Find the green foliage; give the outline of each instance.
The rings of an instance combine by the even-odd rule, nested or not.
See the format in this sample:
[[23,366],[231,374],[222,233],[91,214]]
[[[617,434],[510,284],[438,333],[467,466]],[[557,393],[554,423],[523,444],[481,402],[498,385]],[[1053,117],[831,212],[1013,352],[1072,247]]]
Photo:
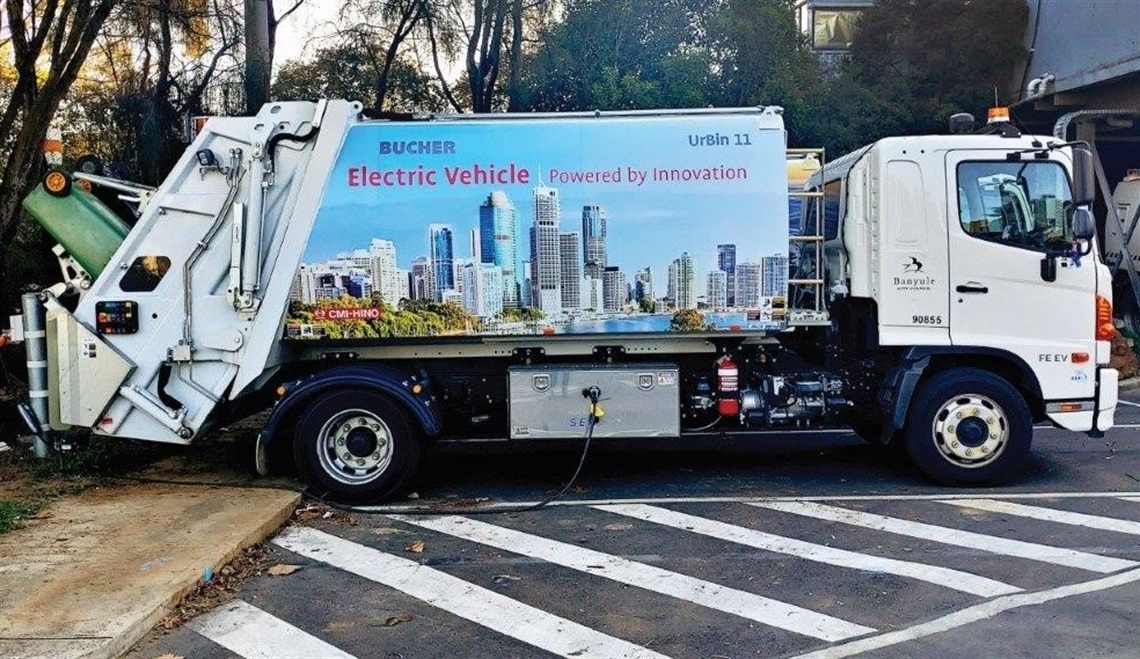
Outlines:
[[22,525],[22,521],[28,517],[35,514],[40,508],[38,504],[26,501],[18,500],[4,500],[0,499],[0,534],[7,533],[17,529]]
[[1021,42],[1029,15],[1024,0],[879,0],[861,19],[850,60],[836,70],[824,71],[795,22],[795,0],[664,0],[660,2],[568,0],[562,20],[548,25],[539,35],[539,46],[525,59],[520,103],[524,110],[565,111],[674,107],[782,105],[791,146],[823,146],[832,158],[885,136],[944,132],[948,115],[967,110],[980,117],[992,102],[995,87],[1004,92],[1023,53]]
[[564,20],[553,24],[539,35],[540,47],[525,60],[520,101],[524,110],[551,110],[622,109],[657,107],[688,107],[705,104],[710,83],[707,54],[699,48],[702,14],[717,3],[713,0],[662,0],[652,3],[635,0],[570,0],[565,9]]
[[78,430],[73,432],[72,441],[78,447],[68,452],[52,456],[37,463],[32,475],[40,480],[59,477],[94,476],[122,473],[149,463],[170,449],[166,446],[152,443],[138,443],[118,438],[93,435],[85,430]]
[[505,309],[499,316],[500,319],[508,322],[534,322],[544,319],[546,315],[540,309],[533,307],[524,307],[517,309]]
[[0,313],[19,313],[20,297],[22,293],[47,287],[58,281],[60,274],[56,260],[50,250],[55,241],[29,216],[25,215],[16,227],[14,240],[4,248],[0,248],[3,257],[0,261],[0,282],[6,282],[0,289]]
[[949,115],[966,110],[984,118],[986,109],[993,104],[996,90],[1000,102],[1011,102],[1008,92],[1016,65],[1026,54],[1021,44],[1028,22],[1028,9],[1025,0],[880,0],[861,17],[848,64],[842,74],[842,91],[858,88],[878,101],[847,108],[842,118],[867,125],[872,134],[863,136],[864,142],[889,134],[910,134],[945,132]]
[[[375,54],[382,44],[366,46],[356,43],[343,43],[320,49],[312,60],[285,62],[272,85],[271,97],[275,100],[312,100],[331,98],[361,101],[367,107],[374,107],[377,95],[377,84],[383,65]],[[388,75],[384,109],[390,111],[442,111],[446,109],[446,101],[439,95],[435,81],[413,61],[402,58],[395,61]]]
[[655,301],[647,297],[644,297],[637,301],[639,308],[642,313],[653,313],[655,310]]
[[674,313],[670,325],[670,331],[687,332],[700,331],[708,329],[715,329],[711,324],[705,324],[704,317],[697,309],[683,309]]
[[[315,335],[333,339],[355,339],[455,335],[478,331],[482,328],[480,321],[455,302],[439,302],[423,300],[401,300],[397,308],[380,301],[378,294],[367,300],[344,295],[339,298],[321,300],[312,305],[295,301],[291,303],[286,322],[290,325],[312,325]],[[371,308],[379,307],[383,310],[378,320],[317,320],[315,312],[319,309]]]

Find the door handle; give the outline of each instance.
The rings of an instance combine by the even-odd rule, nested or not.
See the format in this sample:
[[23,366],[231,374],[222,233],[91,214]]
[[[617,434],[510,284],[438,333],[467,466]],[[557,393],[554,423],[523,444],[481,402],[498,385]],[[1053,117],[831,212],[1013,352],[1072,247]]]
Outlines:
[[988,287],[974,282],[971,282],[967,284],[961,284],[956,287],[956,291],[960,293],[974,293],[983,294],[988,293]]

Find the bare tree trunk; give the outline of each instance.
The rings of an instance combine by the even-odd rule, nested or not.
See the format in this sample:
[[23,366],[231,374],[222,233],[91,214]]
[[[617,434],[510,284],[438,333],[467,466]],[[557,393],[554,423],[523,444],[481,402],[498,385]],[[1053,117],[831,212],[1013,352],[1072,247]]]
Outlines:
[[392,37],[386,50],[383,64],[377,76],[376,89],[375,110],[382,111],[388,91],[389,81],[391,71],[397,60],[401,47],[408,36],[415,30],[418,23],[425,15],[427,11],[424,5],[424,0],[404,0],[404,2],[393,4],[394,11],[398,12],[395,26],[392,31]]
[[466,65],[474,112],[490,112],[493,108],[493,100],[503,47],[503,33],[506,20],[507,0],[474,0],[474,23],[468,39],[466,53]]
[[522,56],[523,27],[523,0],[512,0],[511,15],[511,43],[508,55],[508,75],[507,88],[508,104],[507,108],[508,112],[518,111],[521,104],[520,99],[520,87]]
[[268,100],[272,71],[271,24],[270,18],[272,13],[271,0],[244,0],[245,12],[245,49],[246,53],[245,72],[246,113],[254,116]]
[[433,62],[437,80],[441,88],[443,95],[455,112],[463,112],[463,108],[447,81],[443,71],[440,55],[440,42],[442,35],[436,30],[433,12],[428,12],[424,22],[427,30],[428,38],[431,48]]

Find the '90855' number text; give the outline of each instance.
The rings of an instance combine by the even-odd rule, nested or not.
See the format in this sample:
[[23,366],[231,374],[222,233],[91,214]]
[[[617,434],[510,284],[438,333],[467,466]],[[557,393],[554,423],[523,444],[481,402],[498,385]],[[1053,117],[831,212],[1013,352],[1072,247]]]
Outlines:
[[943,321],[942,315],[912,315],[912,323],[918,325],[941,325]]

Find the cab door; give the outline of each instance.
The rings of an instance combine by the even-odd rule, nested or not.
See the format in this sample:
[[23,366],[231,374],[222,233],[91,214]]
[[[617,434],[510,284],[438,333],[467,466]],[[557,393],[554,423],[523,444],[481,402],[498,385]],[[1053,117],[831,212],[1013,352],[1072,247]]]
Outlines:
[[1020,161],[1007,161],[1005,151],[950,151],[947,156],[947,171],[950,199],[949,237],[951,344],[994,348],[1017,354],[1037,375],[1045,400],[1095,397],[1095,358],[1096,278],[1095,255],[1089,255],[1084,263],[1072,256],[1057,256],[1056,281],[1045,281],[1042,275],[1042,258],[1066,251],[1071,243],[1069,218],[1073,208],[1069,178],[1060,161],[1036,159],[1029,153]]

